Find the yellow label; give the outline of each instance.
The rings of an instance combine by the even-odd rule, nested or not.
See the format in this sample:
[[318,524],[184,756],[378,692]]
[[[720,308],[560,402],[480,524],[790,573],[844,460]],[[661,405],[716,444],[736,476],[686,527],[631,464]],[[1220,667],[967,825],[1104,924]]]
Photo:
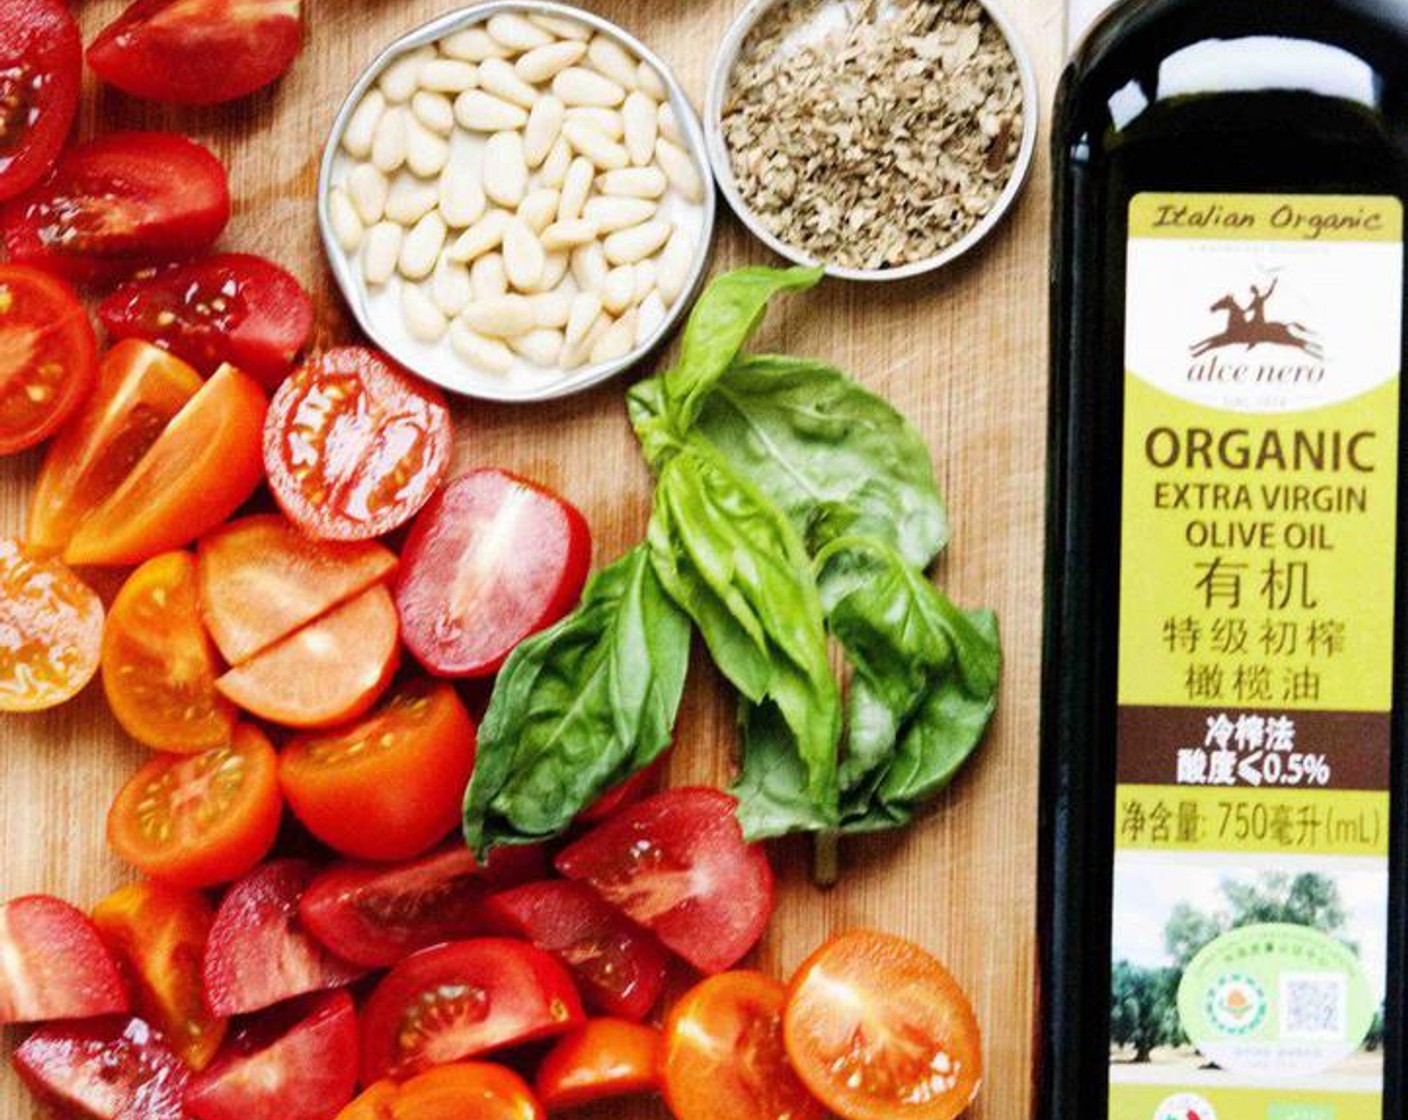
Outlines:
[[1153,239],[1275,241],[1401,242],[1403,238],[1403,208],[1397,199],[1325,195],[1258,196],[1215,194],[1172,194],[1146,193],[1135,197],[1130,210],[1130,237]]

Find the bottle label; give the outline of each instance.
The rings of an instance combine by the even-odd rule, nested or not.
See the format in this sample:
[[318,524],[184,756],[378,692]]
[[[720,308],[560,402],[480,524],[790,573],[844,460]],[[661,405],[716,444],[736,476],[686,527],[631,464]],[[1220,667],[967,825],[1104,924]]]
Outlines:
[[1386,985],[1391,702],[1393,677],[1403,279],[1403,207],[1392,197],[1146,193],[1130,202],[1127,283],[1109,1109],[1111,1120],[1380,1120],[1383,1102],[1383,1028]]

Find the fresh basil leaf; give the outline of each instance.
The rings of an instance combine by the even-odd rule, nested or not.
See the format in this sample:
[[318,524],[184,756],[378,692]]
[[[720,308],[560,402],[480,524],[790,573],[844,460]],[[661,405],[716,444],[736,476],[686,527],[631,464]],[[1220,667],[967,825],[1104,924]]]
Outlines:
[[808,775],[798,749],[797,739],[774,703],[755,704],[743,702],[741,714],[741,752],[744,763],[732,790],[739,802],[737,814],[747,840],[753,842],[801,832],[825,832],[838,827],[835,814],[822,812],[808,791]]
[[678,451],[681,441],[670,426],[666,411],[663,382],[660,376],[639,381],[627,392],[627,412],[649,467],[657,474],[667,459]]

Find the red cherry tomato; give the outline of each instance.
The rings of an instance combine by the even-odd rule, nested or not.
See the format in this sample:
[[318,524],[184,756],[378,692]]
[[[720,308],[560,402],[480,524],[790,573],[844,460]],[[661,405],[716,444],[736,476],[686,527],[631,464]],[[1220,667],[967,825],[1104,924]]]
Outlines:
[[93,677],[99,666],[104,620],[103,606],[95,593],[61,562],[30,557],[19,543],[0,537],[0,631],[6,638],[0,645],[0,711],[37,711],[54,707],[76,696]]
[[272,401],[264,437],[264,463],[273,494],[290,519],[312,537],[329,540],[364,540],[384,535],[408,521],[431,497],[447,472],[453,443],[450,417],[443,395],[372,350],[344,346],[310,358],[283,382]]
[[596,802],[578,815],[576,824],[587,825],[605,822],[659,789],[663,773],[668,763],[668,751],[645,769],[638,772],[604,793]]
[[123,1013],[131,1007],[117,964],[91,919],[71,905],[51,896],[32,895],[15,899],[0,907],[0,1024],[85,1018]]
[[63,1116],[100,1120],[188,1120],[183,1098],[191,1073],[153,1028],[140,1019],[103,1019],[40,1028],[16,1049],[13,1060],[20,1077],[37,1097]]
[[653,936],[624,917],[582,884],[555,880],[528,884],[496,895],[491,904],[501,925],[556,956],[571,969],[588,1004],[606,1014],[634,1020],[643,1019],[656,1005],[664,986],[668,965],[667,955]]
[[557,868],[566,878],[582,881],[639,924],[654,931],[666,946],[702,972],[713,973],[729,968],[754,947],[768,924],[773,904],[774,881],[764,848],[746,843],[736,816],[736,799],[713,789],[687,788],[668,791],[641,802],[568,847],[557,858]]
[[6,30],[0,45],[0,202],[24,191],[40,180],[56,162],[71,128],[77,110],[82,76],[82,46],[79,28],[62,0],[0,0],[0,26]]
[[662,1038],[659,1030],[636,1023],[612,1019],[598,1019],[590,1022],[560,1040],[542,1062],[536,1081],[537,1094],[545,1107],[552,1111],[569,1109],[604,1100],[652,1092],[658,1087]]
[[290,67],[302,46],[300,0],[137,0],[102,31],[88,49],[88,62],[102,79],[133,96],[182,104],[207,105],[242,97],[276,80]]
[[590,565],[591,540],[586,521],[574,507],[541,487],[503,471],[487,469],[464,475],[435,497],[416,522],[407,540],[396,595],[407,647],[435,675],[477,678],[495,673],[519,641],[563,617],[578,600]]
[[557,1035],[577,1027],[585,1018],[569,973],[554,958],[529,944],[501,939],[482,939],[444,943],[415,953],[398,964],[376,988],[363,1011],[362,1082],[367,1085],[387,1076],[401,1078],[438,1065]]

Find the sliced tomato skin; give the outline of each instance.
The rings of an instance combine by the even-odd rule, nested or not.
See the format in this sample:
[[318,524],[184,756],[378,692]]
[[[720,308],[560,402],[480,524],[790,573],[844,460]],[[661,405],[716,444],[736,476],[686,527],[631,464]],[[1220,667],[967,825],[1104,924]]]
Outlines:
[[57,160],[77,114],[82,76],[82,45],[79,27],[62,0],[0,0],[0,27],[7,29],[4,41],[0,46],[0,138],[0,202],[31,188],[50,171]]
[[0,971],[0,1024],[76,1019],[126,1013],[131,1007],[128,991],[112,955],[90,918],[69,904],[51,896],[29,894],[0,906],[0,960],[6,963]]
[[94,676],[100,663],[104,611],[98,596],[59,560],[31,557],[18,542],[0,537],[0,629],[8,636],[0,652],[0,711],[29,712],[53,708],[76,696]]
[[663,1039],[658,1029],[637,1023],[613,1019],[599,1019],[591,1021],[559,1040],[541,1064],[535,1083],[539,1099],[549,1111],[559,1111],[610,1099],[653,1092],[659,1087],[659,1069]]
[[340,1114],[337,1120],[544,1120],[545,1113],[529,1086],[513,1071],[503,1066],[477,1062],[461,1062],[437,1067],[401,1083],[385,1080],[375,1083]]

